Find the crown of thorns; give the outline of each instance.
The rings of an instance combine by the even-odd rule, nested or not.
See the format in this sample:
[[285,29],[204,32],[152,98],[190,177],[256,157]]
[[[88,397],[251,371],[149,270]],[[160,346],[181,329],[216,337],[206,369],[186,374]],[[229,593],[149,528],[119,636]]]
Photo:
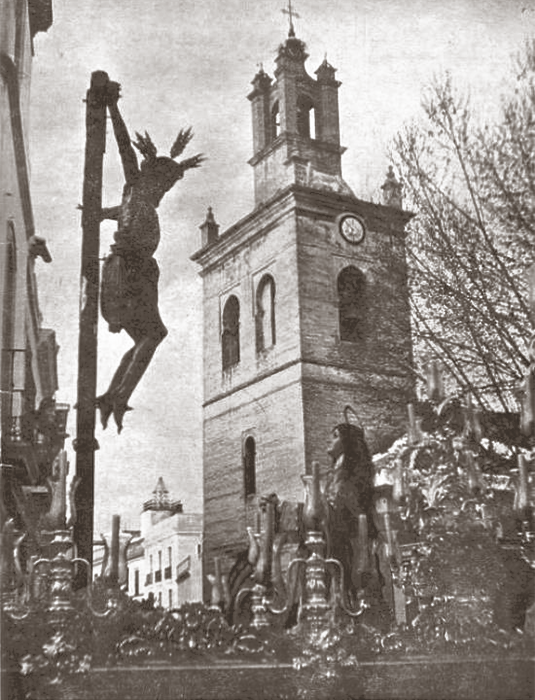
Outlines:
[[345,406],[343,413],[346,425],[351,423],[349,413],[350,415],[351,412],[356,419],[358,428],[359,427],[361,427],[361,422],[359,417],[357,413],[354,408],[350,405],[349,404]]
[[[132,141],[133,145],[138,149],[146,161],[151,161],[156,159],[157,155],[157,149],[148,133],[146,131],[144,136],[137,132],[135,133],[137,141]],[[186,129],[181,129],[177,137],[170,150],[170,157],[174,159],[182,153],[187,145],[193,137],[191,126]]]

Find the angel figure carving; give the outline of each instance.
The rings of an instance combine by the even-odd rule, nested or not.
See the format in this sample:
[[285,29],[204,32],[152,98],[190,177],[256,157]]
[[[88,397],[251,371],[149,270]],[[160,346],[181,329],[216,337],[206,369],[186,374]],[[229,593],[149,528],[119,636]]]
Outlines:
[[[114,235],[114,243],[103,265],[101,289],[101,312],[111,331],[117,333],[124,329],[134,342],[133,347],[125,353],[106,392],[95,400],[105,429],[112,413],[119,433],[122,429],[125,411],[131,410],[128,401],[151,361],[157,348],[168,332],[160,316],[158,306],[158,290],[159,268],[153,256],[160,241],[160,229],[157,209],[163,197],[184,174],[186,170],[198,167],[204,159],[201,153],[176,163],[174,159],[181,155],[192,137],[191,128],[181,129],[170,151],[170,157],[157,155],[157,149],[147,133],[143,136],[136,132],[136,141],[131,140],[118,107],[119,84],[110,82],[108,86],[108,108],[122,163],[125,179],[121,205],[102,209],[101,219],[117,220],[117,230]],[[143,157],[139,166],[134,145]]]

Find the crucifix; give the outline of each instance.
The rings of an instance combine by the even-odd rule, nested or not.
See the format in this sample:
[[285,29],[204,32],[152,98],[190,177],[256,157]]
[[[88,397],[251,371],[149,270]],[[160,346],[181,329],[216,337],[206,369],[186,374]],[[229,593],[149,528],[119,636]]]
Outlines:
[[288,37],[295,37],[295,32],[293,24],[293,18],[300,18],[300,15],[293,10],[291,0],[288,0],[288,8],[283,8],[281,13],[288,15],[289,23],[289,30]]
[[[105,260],[102,273],[101,298],[101,310],[111,332],[117,333],[124,329],[134,343],[121,361],[106,392],[95,399],[100,412],[103,428],[107,426],[109,417],[113,414],[118,430],[122,430],[124,413],[131,409],[128,400],[145,372],[158,346],[168,333],[160,317],[158,307],[158,286],[159,268],[153,256],[160,239],[160,227],[156,211],[164,195],[182,178],[187,170],[198,167],[204,161],[201,154],[176,162],[192,138],[191,128],[181,129],[167,156],[158,155],[157,149],[147,132],[143,135],[136,133],[136,140],[132,141],[118,107],[119,85],[110,81],[107,87],[107,104],[125,175],[125,184],[121,203],[117,206],[100,210],[100,219],[113,219],[118,223],[110,254]],[[143,159],[139,165],[135,149],[141,153]]]
[[[192,129],[181,129],[167,156],[158,155],[157,149],[148,134],[136,134],[136,140],[131,139],[118,107],[119,85],[111,81],[105,72],[97,71],[92,74],[86,101],[86,140],[82,212],[81,294],[79,339],[76,456],[76,473],[79,483],[75,496],[75,511],[74,540],[78,557],[92,564],[94,495],[94,454],[98,446],[95,436],[95,410],[99,408],[103,428],[112,414],[120,433],[129,399],[148,366],[156,349],[167,333],[158,311],[158,283],[159,269],[153,255],[161,238],[157,210],[162,198],[189,169],[197,168],[203,160],[201,153],[176,163],[191,139]],[[133,346],[123,357],[106,392],[96,398],[99,292],[102,313],[112,332],[125,331],[133,341]],[[125,179],[121,203],[117,207],[102,208],[103,165],[106,142],[106,119],[109,114],[122,163]],[[100,224],[104,218],[117,221],[114,243],[103,267],[101,280],[99,261]],[[75,588],[87,586],[87,570],[81,569],[76,576]],[[142,159],[139,164],[135,149],[140,152]]]

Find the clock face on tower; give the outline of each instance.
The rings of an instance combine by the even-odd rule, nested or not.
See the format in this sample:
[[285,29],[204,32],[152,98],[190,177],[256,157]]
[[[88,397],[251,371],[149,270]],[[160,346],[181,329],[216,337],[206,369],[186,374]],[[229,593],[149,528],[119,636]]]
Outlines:
[[337,218],[338,226],[338,230],[345,240],[352,244],[359,244],[364,240],[366,232],[364,223],[360,218],[355,215],[350,213],[346,213]]

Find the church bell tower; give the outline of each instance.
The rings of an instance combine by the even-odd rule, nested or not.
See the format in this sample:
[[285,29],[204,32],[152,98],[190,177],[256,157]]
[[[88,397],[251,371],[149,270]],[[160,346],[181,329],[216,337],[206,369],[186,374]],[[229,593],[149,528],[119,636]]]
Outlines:
[[279,49],[276,61],[275,82],[261,69],[252,82],[253,90],[248,97],[252,106],[254,156],[249,162],[254,168],[255,202],[257,206],[285,187],[295,183],[304,184],[311,168],[324,173],[335,179],[341,179],[341,156],[344,150],[340,145],[338,98],[339,83],[335,78],[335,70],[325,59],[316,71],[317,79],[312,78],[306,73],[305,62],[308,56],[304,42],[295,37],[292,29],[288,38]]
[[281,500],[302,500],[302,474],[317,460],[325,469],[329,462],[326,452],[334,426],[342,421],[345,406],[352,405],[372,449],[382,449],[405,429],[406,405],[414,396],[404,228],[411,215],[401,209],[400,186],[391,172],[384,187],[384,205],[358,199],[342,178],[338,94],[341,83],[335,78],[335,69],[324,59],[312,78],[305,69],[306,47],[290,26],[289,36],[278,49],[273,80],[262,68],[254,77],[250,94],[253,128],[254,210],[221,234],[211,209],[202,227],[202,248],[191,258],[199,264],[203,283],[204,336],[204,423],[205,573],[213,570],[213,556],[222,556],[225,570],[245,544],[246,525],[252,525],[258,497],[276,492]]

